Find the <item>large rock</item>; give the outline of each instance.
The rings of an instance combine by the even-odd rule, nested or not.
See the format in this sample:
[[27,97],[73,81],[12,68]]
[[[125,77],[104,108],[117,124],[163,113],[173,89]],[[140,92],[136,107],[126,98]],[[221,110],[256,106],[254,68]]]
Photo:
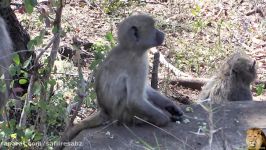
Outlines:
[[[71,142],[75,141],[84,146],[76,146],[77,149],[92,150],[129,150],[150,149],[154,148],[164,150],[168,149],[171,150],[188,150],[192,149],[199,150],[203,150],[210,149],[210,131],[209,125],[213,124],[212,126],[215,131],[212,138],[212,150],[229,149],[229,150],[236,149],[245,149],[246,145],[245,140],[246,136],[245,134],[247,129],[251,127],[258,127],[266,130],[266,102],[256,102],[252,101],[250,102],[237,102],[225,104],[224,106],[216,105],[212,107],[213,113],[213,123],[210,122],[212,114],[207,112],[211,109],[206,103],[204,108],[199,105],[187,106],[183,106],[185,113],[185,115],[190,122],[184,123],[171,123],[167,126],[162,128],[158,128],[151,125],[136,126],[114,125],[84,130]],[[193,108],[191,112],[185,111],[189,107]],[[75,147],[67,147],[64,149],[72,149]],[[201,132],[197,132],[201,129],[203,129]],[[68,143],[71,144],[76,144],[74,143]]]

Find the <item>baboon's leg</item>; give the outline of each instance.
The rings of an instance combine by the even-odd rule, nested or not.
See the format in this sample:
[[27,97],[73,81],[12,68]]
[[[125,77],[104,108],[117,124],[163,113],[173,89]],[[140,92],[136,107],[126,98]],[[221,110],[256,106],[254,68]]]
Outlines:
[[137,116],[146,120],[149,122],[154,124],[158,126],[163,126],[167,125],[167,124],[170,120],[170,115],[169,115],[153,105],[153,104],[146,100],[144,100],[139,102],[134,102],[134,104],[130,106],[132,106],[132,111],[137,112]]
[[86,118],[66,131],[62,136],[61,139],[61,141],[69,141],[71,140],[81,131],[88,128],[92,128],[97,127],[102,125],[108,121],[108,117],[100,110],[91,116]]
[[160,93],[149,86],[147,86],[146,89],[147,94],[148,98],[148,100],[158,107],[169,112],[171,115],[176,116],[182,116],[183,114],[183,113],[179,107],[172,101],[168,98],[165,96],[161,94]]
[[233,88],[232,91],[234,91],[229,93],[230,101],[252,101],[253,99],[252,94],[250,90],[251,89],[243,88],[238,88],[240,89]]

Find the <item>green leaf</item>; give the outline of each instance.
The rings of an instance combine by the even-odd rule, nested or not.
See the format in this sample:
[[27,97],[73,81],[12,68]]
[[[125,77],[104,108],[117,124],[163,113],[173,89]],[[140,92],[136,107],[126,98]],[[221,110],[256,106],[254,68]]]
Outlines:
[[56,80],[55,79],[51,79],[49,82],[50,85],[53,86],[56,84]]
[[32,60],[32,56],[26,60],[23,64],[23,67],[21,68],[25,68],[24,69],[28,67]]
[[11,64],[9,68],[9,74],[10,72],[11,76],[15,76],[19,71],[20,73],[20,68],[19,67],[14,65],[15,64]]
[[28,128],[25,130],[25,135],[29,140],[31,138],[34,132],[34,131]]
[[33,137],[34,141],[40,141],[42,138],[42,134],[38,132],[36,133],[35,133]]
[[22,85],[28,83],[28,80],[26,79],[19,79],[19,84]]
[[17,134],[15,133],[11,134],[10,136],[12,139],[16,139],[17,138]]
[[7,91],[6,85],[3,79],[0,79],[0,92],[4,93],[5,92]]
[[39,95],[41,90],[41,85],[37,80],[34,84],[33,89],[34,89],[34,93],[35,95]]
[[105,37],[107,40],[108,41],[110,42],[113,41],[113,36],[111,32],[108,32]]
[[33,6],[31,0],[24,0],[24,2],[25,8],[27,13],[32,13],[33,11]]
[[259,95],[263,94],[264,92],[264,84],[260,84],[256,86],[256,94]]
[[53,34],[58,33],[58,27],[54,26],[54,29],[53,27],[52,32]]
[[20,59],[18,54],[14,54],[12,58],[13,61],[16,65],[20,65]]
[[43,37],[41,36],[36,36],[35,39],[36,44],[35,42],[36,46],[41,45],[43,42]]
[[20,73],[21,77],[20,75],[21,78],[26,78],[26,80],[29,76],[28,72],[21,70],[21,75]]
[[36,41],[37,40],[33,39],[29,41],[27,45],[27,47],[31,50],[33,50],[34,49],[36,44]]

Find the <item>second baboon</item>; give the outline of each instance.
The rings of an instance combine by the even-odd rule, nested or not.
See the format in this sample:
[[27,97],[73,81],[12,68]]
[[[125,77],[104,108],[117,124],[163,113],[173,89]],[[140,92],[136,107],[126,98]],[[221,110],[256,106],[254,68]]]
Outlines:
[[171,120],[175,121],[177,119],[182,116],[182,112],[178,106],[173,103],[170,99],[162,95],[157,91],[151,88],[147,83],[148,66],[147,51],[149,48],[161,45],[164,40],[164,33],[155,28],[155,22],[153,18],[147,15],[135,15],[129,17],[119,24],[118,29],[118,45],[112,49],[97,71],[96,80],[96,91],[98,104],[100,109],[94,116],[84,119],[78,124],[68,130],[62,137],[63,141],[70,140],[83,129],[98,126],[102,124],[107,120],[114,121],[116,120],[121,123],[132,124],[139,124],[144,122],[136,118],[140,118],[158,126],[164,126]]
[[0,97],[0,110],[4,107],[7,101],[9,93],[9,89],[10,81],[11,78],[8,70],[9,66],[11,63],[11,57],[10,55],[12,51],[12,43],[9,35],[7,31],[5,21],[0,17],[0,57]]
[[228,60],[222,65],[218,74],[212,77],[212,79],[205,85],[204,85],[200,94],[200,99],[202,100],[210,98],[213,102],[218,103],[226,101],[245,101],[252,100],[252,93],[250,89],[250,85],[255,79],[257,75],[256,70],[256,61],[249,58],[246,54],[240,53],[235,53],[231,56],[230,56]]

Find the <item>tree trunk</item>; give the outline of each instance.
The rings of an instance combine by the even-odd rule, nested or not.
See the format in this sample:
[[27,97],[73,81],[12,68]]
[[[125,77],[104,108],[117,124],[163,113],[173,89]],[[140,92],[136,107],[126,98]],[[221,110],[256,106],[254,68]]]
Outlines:
[[[7,27],[8,30],[13,43],[13,45],[14,51],[19,52],[17,51],[23,50],[27,50],[27,45],[30,39],[30,37],[28,33],[24,30],[17,18],[15,14],[9,5],[7,6],[0,5],[0,16],[6,21]],[[19,55],[22,63],[23,62],[24,62],[34,53],[29,51],[27,52],[23,52],[19,53]]]
[[[30,69],[33,65],[33,61],[35,57],[35,53],[32,51],[25,51],[28,50],[27,45],[30,40],[30,36],[29,35],[26,31],[21,25],[12,9],[7,1],[6,3],[0,1],[0,15],[5,21],[7,25],[7,29],[13,43],[13,51],[18,52],[20,53],[18,53],[20,57],[20,60],[22,64],[32,56],[31,64],[25,69]],[[19,85],[21,84],[19,84],[17,79],[20,79],[20,75],[16,75],[18,76],[13,77],[14,81],[15,81],[12,89],[14,95],[15,94],[17,96],[21,96],[25,94],[27,92],[28,84]],[[18,51],[22,51],[24,52],[20,52]],[[20,90],[15,90],[18,89]]]

